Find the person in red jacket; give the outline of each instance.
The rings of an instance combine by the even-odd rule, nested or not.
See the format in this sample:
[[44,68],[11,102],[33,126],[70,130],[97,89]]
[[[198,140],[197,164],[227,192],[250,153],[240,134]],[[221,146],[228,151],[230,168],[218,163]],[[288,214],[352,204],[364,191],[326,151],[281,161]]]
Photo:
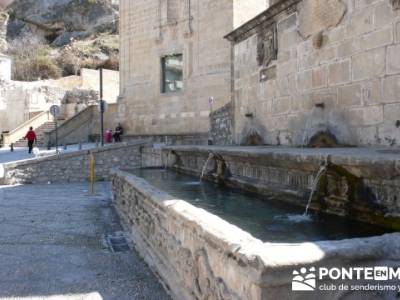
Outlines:
[[33,145],[36,141],[37,137],[36,138],[36,134],[33,130],[33,127],[30,127],[28,132],[27,133],[24,138],[25,139],[29,142],[28,143],[29,152],[27,153],[31,154],[32,153]]

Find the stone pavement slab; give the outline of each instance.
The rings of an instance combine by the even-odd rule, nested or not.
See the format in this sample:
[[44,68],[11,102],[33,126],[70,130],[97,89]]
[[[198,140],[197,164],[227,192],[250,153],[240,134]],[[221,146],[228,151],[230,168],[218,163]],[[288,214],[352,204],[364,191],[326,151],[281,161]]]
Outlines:
[[121,231],[119,220],[111,205],[109,183],[97,184],[98,197],[86,197],[87,184],[30,185],[22,186],[0,186],[0,299],[113,299],[117,300],[132,299],[149,299],[160,300],[169,298],[161,285],[135,251],[112,252],[103,239],[105,235]]

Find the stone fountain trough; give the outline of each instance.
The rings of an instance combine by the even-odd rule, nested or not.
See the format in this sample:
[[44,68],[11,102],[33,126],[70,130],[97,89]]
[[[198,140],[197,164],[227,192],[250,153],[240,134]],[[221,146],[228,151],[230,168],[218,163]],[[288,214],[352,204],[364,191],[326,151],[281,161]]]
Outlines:
[[[161,191],[142,179],[128,172],[115,170],[112,176],[114,204],[132,238],[137,250],[160,277],[174,299],[384,299],[393,299],[398,292],[397,287],[400,278],[384,281],[371,281],[367,278],[334,278],[322,275],[321,270],[357,267],[373,267],[397,268],[400,264],[400,234],[396,233],[366,238],[298,243],[265,243],[237,227],[206,211]],[[205,179],[235,186],[265,194],[282,192],[291,203],[306,207],[309,187],[322,161],[328,157],[329,163],[328,171],[321,181],[311,207],[315,209],[393,228],[398,228],[399,162],[396,154],[374,150],[344,149],[322,150],[270,148],[236,148],[182,146],[163,148],[164,163],[175,170],[200,176],[207,159],[214,153],[204,171]],[[302,270],[316,273],[315,290],[306,292],[292,291],[292,281]],[[393,289],[370,291],[357,290],[357,286],[372,284],[385,284]],[[339,285],[347,285],[349,290],[339,290]]]

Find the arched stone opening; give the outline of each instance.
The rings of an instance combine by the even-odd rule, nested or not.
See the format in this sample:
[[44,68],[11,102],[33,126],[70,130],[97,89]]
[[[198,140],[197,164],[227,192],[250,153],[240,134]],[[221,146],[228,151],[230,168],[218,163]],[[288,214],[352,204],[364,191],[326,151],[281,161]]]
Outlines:
[[308,144],[307,143],[307,147],[312,148],[332,148],[339,147],[339,144],[337,138],[331,132],[327,131],[320,131],[313,135]]
[[241,145],[246,146],[260,146],[265,145],[264,141],[260,134],[258,132],[254,131],[253,131],[247,135],[247,137],[246,135],[242,141]]

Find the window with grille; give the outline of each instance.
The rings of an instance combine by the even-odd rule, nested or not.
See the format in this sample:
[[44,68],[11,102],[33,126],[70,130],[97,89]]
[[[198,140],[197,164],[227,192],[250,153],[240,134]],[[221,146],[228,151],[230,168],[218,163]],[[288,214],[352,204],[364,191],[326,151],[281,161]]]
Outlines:
[[161,61],[162,69],[162,85],[161,92],[166,93],[177,92],[183,89],[183,54],[173,54],[175,55],[170,55],[162,57]]

